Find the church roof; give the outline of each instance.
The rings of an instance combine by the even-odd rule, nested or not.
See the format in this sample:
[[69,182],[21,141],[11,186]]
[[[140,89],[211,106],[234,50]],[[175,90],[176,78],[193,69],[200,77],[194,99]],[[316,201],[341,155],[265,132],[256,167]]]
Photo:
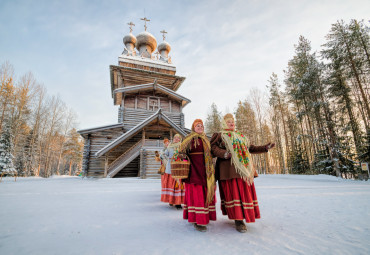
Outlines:
[[[191,102],[192,101],[171,90],[157,83],[156,79],[153,83],[138,85],[130,86],[116,89],[112,92],[115,94],[119,93],[128,94],[135,94],[139,92],[140,91],[158,91],[165,94],[169,96],[169,97],[181,102],[182,107],[186,106],[187,104]],[[115,95],[114,98],[116,98]]]
[[108,130],[108,129],[124,127],[123,123],[119,123],[117,124],[113,124],[101,126],[85,129],[80,130],[76,131],[81,135],[83,135],[87,134],[104,130]]
[[102,156],[109,151],[136,134],[140,131],[145,127],[150,124],[157,121],[159,122],[161,121],[168,124],[168,125],[172,127],[180,134],[184,136],[188,135],[185,131],[178,126],[169,118],[163,113],[161,109],[159,109],[152,115],[131,129],[117,138],[97,152],[96,152],[95,156],[98,157]]
[[[145,61],[150,61],[158,65],[158,68],[154,68],[150,70],[146,70],[138,68],[124,66],[118,65],[110,65],[110,75],[112,98],[113,96],[113,91],[118,88],[118,80],[122,79],[129,82],[131,84],[146,84],[156,79],[161,85],[174,91],[178,90],[178,89],[186,78],[172,74],[155,71],[155,70],[163,69],[166,64],[170,68],[176,68],[171,64],[161,63],[159,67],[158,61],[150,60],[149,59]],[[129,58],[136,62],[131,64],[134,66],[141,64],[139,63],[135,64],[137,61],[135,57],[131,56],[125,56],[125,58]],[[167,71],[170,72],[175,73],[175,71],[169,70]]]

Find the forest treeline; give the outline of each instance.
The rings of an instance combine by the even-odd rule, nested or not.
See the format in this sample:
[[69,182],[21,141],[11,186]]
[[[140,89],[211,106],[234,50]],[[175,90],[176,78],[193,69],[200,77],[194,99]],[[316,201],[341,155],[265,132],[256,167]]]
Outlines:
[[[247,136],[252,144],[261,145],[271,141],[276,142],[276,147],[267,154],[253,156],[255,164],[260,172],[265,173],[324,174],[329,174],[338,176],[361,174],[360,162],[370,162],[370,109],[369,105],[370,95],[370,46],[369,27],[363,21],[351,20],[350,22],[338,21],[332,25],[319,52],[313,52],[309,40],[301,36],[295,46],[295,54],[288,62],[283,77],[279,77],[273,72],[267,81],[268,95],[266,96],[258,89],[251,90],[247,99],[239,101],[234,113],[236,118],[236,127]],[[206,132],[212,133],[220,128],[220,114],[215,103],[211,105],[206,122]]]
[[[272,141],[276,143],[276,147],[267,154],[253,156],[255,164],[260,173],[329,174],[339,176],[345,174],[361,174],[359,162],[370,162],[370,34],[370,28],[362,21],[352,20],[348,22],[338,21],[332,25],[319,52],[313,52],[309,40],[301,36],[295,46],[295,54],[288,62],[282,78],[273,73],[267,80],[268,96],[258,89],[249,90],[248,99],[240,99],[234,112],[236,120],[236,127],[247,136],[251,144],[262,145]],[[0,92],[0,173],[11,173],[13,168],[20,176],[37,176],[48,177],[54,174],[66,174],[73,175],[81,170],[83,143],[76,129],[76,115],[58,96],[48,96],[45,87],[37,82],[31,73],[16,77],[13,66],[6,61],[0,68],[1,87]],[[216,104],[212,104],[205,123],[207,134],[219,131],[221,114]]]
[[0,77],[1,81],[0,98],[0,173],[5,174],[16,174],[19,176],[37,176],[48,177],[55,174],[66,174],[73,175],[80,171],[81,167],[83,144],[79,135],[76,131],[76,114],[57,96],[52,96],[48,95],[45,87],[36,81],[32,73],[28,73],[21,76],[16,76],[13,66],[8,62],[4,62],[0,68]]

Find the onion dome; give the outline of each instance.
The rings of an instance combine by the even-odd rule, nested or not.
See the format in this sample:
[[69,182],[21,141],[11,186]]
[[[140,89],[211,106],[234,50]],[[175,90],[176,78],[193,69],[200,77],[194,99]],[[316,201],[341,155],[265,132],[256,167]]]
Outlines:
[[129,43],[135,45],[135,44],[137,40],[135,36],[134,35],[130,33],[129,35],[124,36],[123,41],[123,42],[125,45],[125,47],[127,43]]
[[162,42],[160,42],[162,43],[158,45],[158,49],[159,53],[161,53],[162,56],[162,52],[166,53],[166,56],[168,56],[168,54],[171,50],[171,46],[168,42],[164,41]]
[[127,51],[130,54],[128,55],[133,55],[134,51],[135,53],[134,48],[135,44],[137,41],[136,37],[131,33],[128,35],[124,36],[123,41],[123,42],[126,47]]
[[146,31],[139,33],[136,38],[137,38],[136,45],[134,46],[138,49],[140,56],[142,56],[150,58],[152,53],[156,48],[157,46],[157,42],[154,36],[148,32]]

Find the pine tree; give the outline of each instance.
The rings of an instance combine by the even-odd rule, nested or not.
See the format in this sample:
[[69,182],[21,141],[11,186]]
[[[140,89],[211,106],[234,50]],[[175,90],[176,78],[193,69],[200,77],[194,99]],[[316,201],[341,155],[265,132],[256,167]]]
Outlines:
[[72,129],[68,134],[66,143],[64,148],[63,155],[66,161],[68,166],[65,171],[65,174],[72,175],[74,174],[73,170],[73,166],[77,166],[79,168],[78,173],[82,166],[81,163],[82,162],[83,144],[80,140],[80,135],[77,133],[76,129]]
[[236,123],[236,129],[245,135],[252,144],[256,144],[257,142],[256,136],[258,135],[257,126],[256,115],[252,108],[251,104],[246,100],[242,101],[244,102],[240,101],[238,103],[237,109],[235,113]]
[[302,144],[302,139],[299,135],[297,138],[297,142],[298,144],[297,148],[291,156],[290,160],[291,162],[292,168],[291,172],[294,174],[307,174],[307,169],[309,168],[309,164],[308,160],[303,157],[302,147],[301,142]]
[[337,42],[329,41],[326,45],[326,49],[322,51],[322,55],[331,61],[331,62],[327,64],[328,71],[327,76],[325,83],[329,94],[335,101],[336,105],[340,113],[347,113],[349,121],[345,123],[344,122],[345,126],[350,125],[357,154],[361,154],[361,131],[357,120],[354,113],[354,104],[351,95],[350,96],[351,89],[348,85],[348,77],[345,71],[346,66],[344,57],[340,55],[341,51],[336,45]]
[[25,156],[24,149],[22,149],[17,155],[16,159],[15,160],[15,168],[18,174],[18,176],[26,176],[25,165]]
[[205,131],[207,135],[211,135],[217,132],[220,132],[221,128],[221,116],[220,118],[221,113],[218,111],[217,106],[215,103],[212,103],[209,113],[207,115],[205,123]]
[[[281,90],[281,86],[279,82],[278,77],[274,72],[268,81],[269,85],[267,87],[270,93],[269,103],[272,108],[273,112],[272,117],[272,122],[273,130],[275,134],[278,153],[279,153],[280,163],[285,173],[288,173],[288,169],[286,166],[284,153],[288,159],[291,149],[289,145],[286,111],[287,107],[283,96]],[[283,148],[283,138],[284,136],[285,152]],[[281,128],[282,129],[283,136],[281,134]]]
[[12,153],[13,151],[13,136],[11,132],[11,128],[10,123],[6,122],[5,122],[3,126],[2,133],[0,137],[0,174],[3,175],[15,175],[17,172],[13,164],[14,157]]

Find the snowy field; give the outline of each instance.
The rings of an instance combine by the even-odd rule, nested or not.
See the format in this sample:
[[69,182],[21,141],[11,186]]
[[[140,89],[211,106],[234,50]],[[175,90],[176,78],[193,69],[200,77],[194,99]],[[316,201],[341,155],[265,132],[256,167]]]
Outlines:
[[255,181],[262,218],[255,223],[247,224],[248,229],[247,233],[236,232],[233,222],[221,214],[218,195],[217,222],[211,222],[206,233],[197,232],[192,225],[182,219],[182,210],[178,210],[160,202],[160,180],[146,179],[82,179],[78,177],[36,178],[18,178],[16,183],[13,178],[5,178],[0,184],[0,254],[156,254],[320,254],[370,254],[370,182],[339,179],[331,176],[261,175]]

